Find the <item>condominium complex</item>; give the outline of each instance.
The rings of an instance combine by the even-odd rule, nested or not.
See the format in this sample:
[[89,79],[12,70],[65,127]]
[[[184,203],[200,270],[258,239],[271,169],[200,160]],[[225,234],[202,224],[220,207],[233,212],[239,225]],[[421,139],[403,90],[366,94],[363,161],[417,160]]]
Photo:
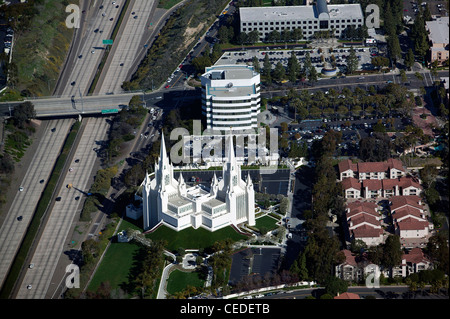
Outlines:
[[202,113],[206,120],[207,128],[220,131],[240,130],[257,129],[257,116],[260,111],[260,74],[254,71],[253,66],[239,65],[217,65],[206,68],[206,72],[201,76],[202,92]]
[[254,7],[246,7],[240,8],[240,31],[248,33],[255,30],[259,32],[261,42],[267,37],[270,32],[275,31],[292,30],[296,28],[301,28],[303,33],[303,38],[311,38],[317,31],[330,31],[334,30],[334,36],[339,37],[346,28],[353,25],[356,29],[364,25],[364,15],[360,4],[351,4],[331,5],[327,4],[326,0],[318,0],[315,5],[297,6]]

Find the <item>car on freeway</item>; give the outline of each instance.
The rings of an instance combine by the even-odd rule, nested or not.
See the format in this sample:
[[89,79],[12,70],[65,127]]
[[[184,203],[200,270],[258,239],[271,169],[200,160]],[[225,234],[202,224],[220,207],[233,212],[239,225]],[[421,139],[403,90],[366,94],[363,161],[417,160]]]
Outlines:
[[22,215],[20,216],[18,216],[17,219],[18,221],[22,221],[23,217]]

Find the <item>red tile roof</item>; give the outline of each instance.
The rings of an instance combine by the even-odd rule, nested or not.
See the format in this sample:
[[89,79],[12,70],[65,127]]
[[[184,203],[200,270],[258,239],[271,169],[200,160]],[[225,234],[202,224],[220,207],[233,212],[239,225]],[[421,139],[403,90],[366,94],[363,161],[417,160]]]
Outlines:
[[411,186],[416,188],[418,189],[422,189],[422,187],[415,179],[408,177],[401,177],[399,181],[399,185],[403,188],[411,187]]
[[339,162],[338,166],[339,170],[339,172],[343,172],[348,170],[357,171],[357,164],[353,164],[351,160],[347,159],[349,160],[344,160],[340,162]]
[[350,265],[355,266],[357,265],[356,258],[351,252],[350,250],[345,249],[343,251],[345,258],[345,263]]
[[367,187],[369,191],[370,190],[381,190],[382,188],[382,184],[381,180],[371,179],[366,179],[362,181],[362,184],[363,188]]
[[363,222],[376,226],[380,226],[380,221],[376,219],[376,216],[368,214],[361,214],[354,217],[352,217],[349,221],[348,219],[348,223],[352,222],[354,227],[358,225],[365,223]]
[[360,299],[359,295],[358,295],[354,293],[344,292],[346,293],[343,293],[339,295],[334,297],[334,299]]
[[419,196],[411,195],[409,196],[393,196],[389,198],[389,199],[391,203],[390,208],[392,212],[404,206],[408,205],[416,208],[423,209],[423,205],[419,204],[421,202],[421,198]]
[[361,173],[380,172],[384,172],[388,170],[387,164],[384,162],[361,162],[359,163],[358,164],[358,172]]
[[421,248],[414,248],[406,254],[403,254],[402,259],[403,261],[403,259],[410,263],[417,264],[423,262],[430,262],[429,260],[424,254]]
[[382,235],[383,231],[383,229],[379,228],[374,228],[367,225],[364,225],[362,226],[352,230],[353,236],[354,234],[355,239],[360,238],[374,237],[378,237]]
[[342,186],[344,190],[346,190],[352,188],[359,190],[361,190],[361,185],[358,180],[358,179],[351,177],[347,178],[344,178],[342,182]]
[[387,164],[389,168],[390,169],[394,168],[400,170],[404,172],[405,170],[403,166],[403,164],[400,160],[391,158],[387,160]]
[[419,209],[411,206],[405,206],[401,208],[396,210],[393,214],[393,218],[398,220],[399,219],[406,216],[414,216],[418,218],[422,219],[422,214]]
[[398,222],[397,223],[397,227],[401,230],[421,230],[425,229],[429,225],[428,221],[419,221],[416,219],[409,217],[407,218],[402,220]]
[[396,188],[394,187],[399,185],[399,179],[383,179],[382,181],[382,185],[384,190],[391,189],[392,189]]
[[356,172],[362,173],[377,172],[386,172],[390,169],[394,168],[400,170],[404,172],[405,170],[401,161],[397,159],[390,158],[385,162],[360,162],[354,165],[351,160],[347,159],[342,161],[338,164],[339,172],[343,172],[349,170]]

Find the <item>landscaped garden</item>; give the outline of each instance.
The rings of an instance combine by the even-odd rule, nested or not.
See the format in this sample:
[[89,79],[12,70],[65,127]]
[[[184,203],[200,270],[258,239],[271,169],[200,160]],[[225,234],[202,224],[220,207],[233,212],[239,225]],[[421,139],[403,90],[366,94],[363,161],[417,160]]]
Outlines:
[[152,240],[166,240],[168,243],[167,249],[171,251],[177,250],[178,248],[182,247],[186,249],[200,249],[210,247],[216,242],[229,238],[233,241],[239,241],[247,238],[247,237],[238,233],[231,227],[226,227],[216,231],[212,232],[202,228],[195,229],[189,228],[178,232],[165,226],[161,226],[152,233],[146,235],[146,237]]
[[167,292],[172,295],[176,293],[185,290],[188,286],[192,287],[203,288],[206,281],[202,278],[202,274],[198,271],[192,272],[185,272],[178,270],[174,270],[170,275],[167,284]]

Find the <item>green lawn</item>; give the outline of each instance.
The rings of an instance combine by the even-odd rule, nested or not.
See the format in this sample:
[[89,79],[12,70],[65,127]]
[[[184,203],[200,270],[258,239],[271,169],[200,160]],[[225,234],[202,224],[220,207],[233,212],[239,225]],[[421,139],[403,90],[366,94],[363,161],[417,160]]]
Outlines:
[[273,218],[268,216],[265,216],[258,218],[255,220],[256,224],[255,227],[259,229],[262,227],[264,227],[269,230],[269,231],[277,228],[278,227],[276,224],[277,222],[278,221]]
[[223,240],[229,238],[234,241],[238,241],[246,238],[246,236],[237,233],[231,226],[223,228],[214,232],[211,232],[205,229],[201,228],[196,229],[190,228],[178,232],[165,226],[162,226],[154,232],[146,235],[146,237],[155,240],[166,240],[168,243],[167,249],[173,251],[181,247],[187,249],[197,249],[210,247],[217,241]]
[[102,282],[108,281],[113,289],[120,288],[123,283],[128,284],[128,275],[134,261],[133,257],[140,247],[132,243],[112,243],[106,253],[89,286],[88,290],[92,291],[96,291]]
[[201,279],[199,272],[183,272],[179,270],[174,270],[170,275],[168,279],[167,288],[167,292],[171,294],[184,290],[187,286],[200,287],[204,287],[205,280]]

